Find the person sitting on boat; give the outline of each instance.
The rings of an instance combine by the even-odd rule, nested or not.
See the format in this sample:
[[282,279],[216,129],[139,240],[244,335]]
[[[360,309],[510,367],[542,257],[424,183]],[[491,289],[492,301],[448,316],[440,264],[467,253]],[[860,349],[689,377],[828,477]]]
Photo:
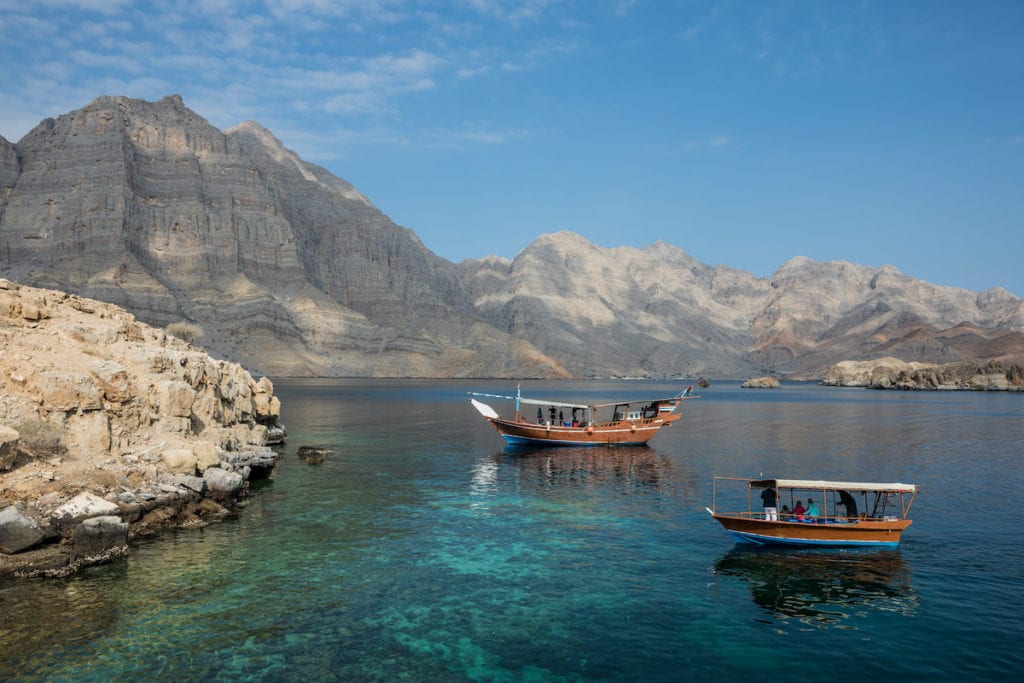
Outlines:
[[[812,499],[808,497],[808,502],[807,507],[805,513],[808,517],[815,518],[820,517],[820,512],[818,508]],[[818,521],[813,519],[812,519],[812,521]]]
[[760,495],[763,501],[764,513],[764,519],[768,521],[778,521],[778,516],[776,496],[776,492],[774,488],[770,487],[763,490]]
[[781,521],[792,521],[792,515],[787,505],[783,505],[780,515]]
[[858,514],[858,510],[856,501],[848,491],[844,490],[838,491],[839,497],[839,503],[845,507],[846,513],[846,517],[851,518],[856,518]]
[[806,510],[803,505],[801,500],[797,500],[797,501],[792,511],[797,521],[804,521],[804,517]]

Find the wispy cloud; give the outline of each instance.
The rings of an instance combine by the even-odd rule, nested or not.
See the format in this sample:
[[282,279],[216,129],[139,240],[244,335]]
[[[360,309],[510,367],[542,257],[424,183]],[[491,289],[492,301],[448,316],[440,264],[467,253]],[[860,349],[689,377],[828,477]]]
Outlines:
[[734,143],[730,136],[714,136],[712,137],[689,141],[684,146],[689,149],[710,148],[716,148],[728,146]]
[[[180,92],[187,104],[216,125],[226,129],[245,119],[302,118],[343,130],[376,130],[370,139],[396,144],[435,146],[503,144],[524,137],[516,127],[456,126],[411,131],[417,117],[408,107],[425,102],[421,94],[504,78],[507,72],[546,68],[581,48],[565,27],[574,9],[560,0],[464,0],[441,11],[412,0],[265,0],[263,11],[228,0],[180,0],[153,8],[131,0],[39,0],[35,3],[0,0],[0,62],[12,65],[0,88],[0,94],[11,107],[0,110],[0,132],[17,139],[40,120],[83,106],[101,94],[154,99]],[[614,6],[627,11],[633,3],[626,0]],[[522,30],[526,23],[541,29]],[[342,144],[353,138],[338,136]]]
[[532,133],[523,129],[510,129],[489,127],[477,124],[465,124],[462,128],[450,130],[436,130],[431,132],[425,137],[425,141],[429,146],[438,147],[460,147],[468,144],[500,145],[530,137]]

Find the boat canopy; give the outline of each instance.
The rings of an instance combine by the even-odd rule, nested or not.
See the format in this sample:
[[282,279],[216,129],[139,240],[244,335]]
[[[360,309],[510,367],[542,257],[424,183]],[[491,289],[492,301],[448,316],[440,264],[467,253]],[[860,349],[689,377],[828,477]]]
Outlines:
[[676,401],[682,398],[695,398],[697,397],[679,395],[668,398],[628,400],[596,404],[580,404],[555,401],[547,399],[532,399],[520,396],[499,395],[475,392],[467,392],[472,396],[477,396],[495,398],[517,401],[521,404],[574,409],[593,409],[626,404],[632,405],[662,403]]
[[543,406],[547,407],[550,406],[564,408],[572,408],[585,409],[592,408],[592,405],[567,403],[548,400],[530,399],[523,397],[489,394],[469,391],[470,395],[518,401],[523,404]]
[[771,479],[767,480],[750,480],[750,488],[775,488],[821,490],[833,490],[914,493],[918,493],[918,485],[894,483],[847,482],[839,481],[781,479]]

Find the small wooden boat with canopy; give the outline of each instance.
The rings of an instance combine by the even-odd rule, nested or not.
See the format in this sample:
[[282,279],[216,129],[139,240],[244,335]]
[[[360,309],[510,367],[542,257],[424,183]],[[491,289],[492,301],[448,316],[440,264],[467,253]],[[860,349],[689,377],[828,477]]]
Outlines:
[[[919,488],[914,484],[784,479],[755,479],[715,476],[713,480],[713,502],[708,511],[738,542],[760,545],[897,547],[904,530],[912,524],[908,514]],[[745,484],[745,501],[739,498],[742,492],[719,490],[728,482]],[[815,499],[822,506],[812,515],[796,503]],[[720,508],[719,500],[728,498],[727,508]],[[766,500],[776,502],[771,508],[765,505]]]
[[[510,418],[503,418],[489,405],[473,398],[470,403],[498,432],[511,445],[577,446],[616,445],[644,445],[661,429],[680,419],[682,415],[674,411],[683,400],[692,398],[692,385],[678,394],[667,398],[621,401],[610,403],[575,403],[522,397],[518,386],[515,396],[489,394],[470,392],[471,396],[497,398],[515,401],[514,415]],[[536,417],[530,416],[524,406],[537,406]]]

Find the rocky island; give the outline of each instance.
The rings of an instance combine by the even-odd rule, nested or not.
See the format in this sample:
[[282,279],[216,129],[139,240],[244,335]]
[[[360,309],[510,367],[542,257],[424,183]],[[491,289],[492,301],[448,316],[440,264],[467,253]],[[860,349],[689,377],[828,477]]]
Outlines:
[[741,384],[741,388],[778,388],[781,386],[780,382],[777,378],[770,376],[762,376],[764,377],[752,378],[747,380]]
[[[280,404],[268,379],[255,380],[241,365],[215,359],[165,330],[145,325],[117,306],[53,290],[26,287],[0,279],[0,576],[62,575],[125,553],[131,538],[170,526],[200,526],[225,516],[246,491],[249,480],[269,476],[278,457],[268,444],[284,437],[279,423]],[[197,332],[185,327],[180,337]]]
[[831,366],[821,384],[826,386],[863,387],[879,389],[928,390],[955,390],[1024,391],[1024,369],[1019,365],[1004,366],[1001,361],[974,362],[968,361],[943,364],[939,365],[919,362],[907,362],[891,357],[865,361],[844,361]]

